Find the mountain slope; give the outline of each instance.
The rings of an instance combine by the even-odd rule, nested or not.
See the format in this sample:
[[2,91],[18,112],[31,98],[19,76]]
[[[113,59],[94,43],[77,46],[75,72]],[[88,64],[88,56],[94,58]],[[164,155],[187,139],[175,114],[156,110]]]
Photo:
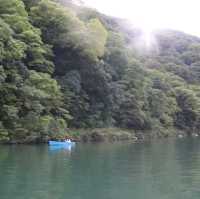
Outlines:
[[153,42],[151,47],[147,48],[142,38],[142,32],[138,29],[131,26],[128,21],[109,17],[89,8],[72,4],[71,0],[62,5],[62,1],[44,0],[9,0],[0,0],[0,71],[0,140],[41,140],[51,137],[62,137],[67,130],[67,126],[71,128],[99,128],[116,127],[145,132],[157,136],[167,136],[173,134],[177,129],[189,134],[199,132],[200,104],[200,39],[177,31],[168,30],[156,31],[153,35]]

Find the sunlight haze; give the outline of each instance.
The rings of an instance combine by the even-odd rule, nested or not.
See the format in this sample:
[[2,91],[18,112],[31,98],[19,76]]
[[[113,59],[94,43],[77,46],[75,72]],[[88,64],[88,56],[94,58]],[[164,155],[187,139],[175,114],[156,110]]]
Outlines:
[[178,30],[194,35],[200,36],[200,27],[198,21],[200,17],[199,6],[200,8],[200,1],[196,0],[152,0],[108,0],[84,0],[85,4],[88,6],[95,8],[101,12],[109,15],[122,18],[126,18],[132,21],[135,26],[139,27],[146,32],[149,32],[155,29],[159,29],[166,28]]

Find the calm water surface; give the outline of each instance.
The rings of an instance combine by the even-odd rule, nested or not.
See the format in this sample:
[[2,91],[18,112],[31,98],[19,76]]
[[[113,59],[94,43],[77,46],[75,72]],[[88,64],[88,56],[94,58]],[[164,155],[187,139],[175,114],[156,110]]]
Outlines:
[[134,199],[200,199],[200,140],[191,139],[183,140],[166,140],[155,142],[139,144],[124,143],[110,144],[100,144],[96,145],[92,144],[83,145],[79,144],[70,152],[66,150],[53,150],[46,146],[0,146],[0,199]]

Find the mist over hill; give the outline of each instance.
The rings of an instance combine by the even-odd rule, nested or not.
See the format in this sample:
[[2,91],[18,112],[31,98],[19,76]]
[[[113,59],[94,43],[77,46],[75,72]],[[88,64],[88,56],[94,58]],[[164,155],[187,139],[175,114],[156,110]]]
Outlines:
[[103,128],[114,127],[139,131],[157,136],[168,136],[174,134],[177,130],[190,134],[199,132],[200,110],[200,38],[185,34],[179,31],[169,30],[157,30],[152,35],[152,43],[147,48],[142,31],[132,25],[126,20],[110,17],[100,13],[93,9],[82,6],[81,1],[78,6],[73,1],[51,0],[0,0],[0,111],[0,140],[10,140],[43,139],[47,137],[61,137],[70,128]]

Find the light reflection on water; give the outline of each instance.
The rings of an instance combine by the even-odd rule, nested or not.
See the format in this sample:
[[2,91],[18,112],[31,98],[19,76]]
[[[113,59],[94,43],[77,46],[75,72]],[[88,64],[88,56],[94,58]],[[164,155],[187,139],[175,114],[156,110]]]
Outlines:
[[200,140],[190,139],[182,139],[180,140],[160,140],[155,142],[139,143],[135,144],[129,143],[101,144],[79,144],[70,150],[66,149],[54,149],[47,146],[0,146],[0,199],[61,199],[75,199],[130,199],[134,198],[139,199],[200,199]]

